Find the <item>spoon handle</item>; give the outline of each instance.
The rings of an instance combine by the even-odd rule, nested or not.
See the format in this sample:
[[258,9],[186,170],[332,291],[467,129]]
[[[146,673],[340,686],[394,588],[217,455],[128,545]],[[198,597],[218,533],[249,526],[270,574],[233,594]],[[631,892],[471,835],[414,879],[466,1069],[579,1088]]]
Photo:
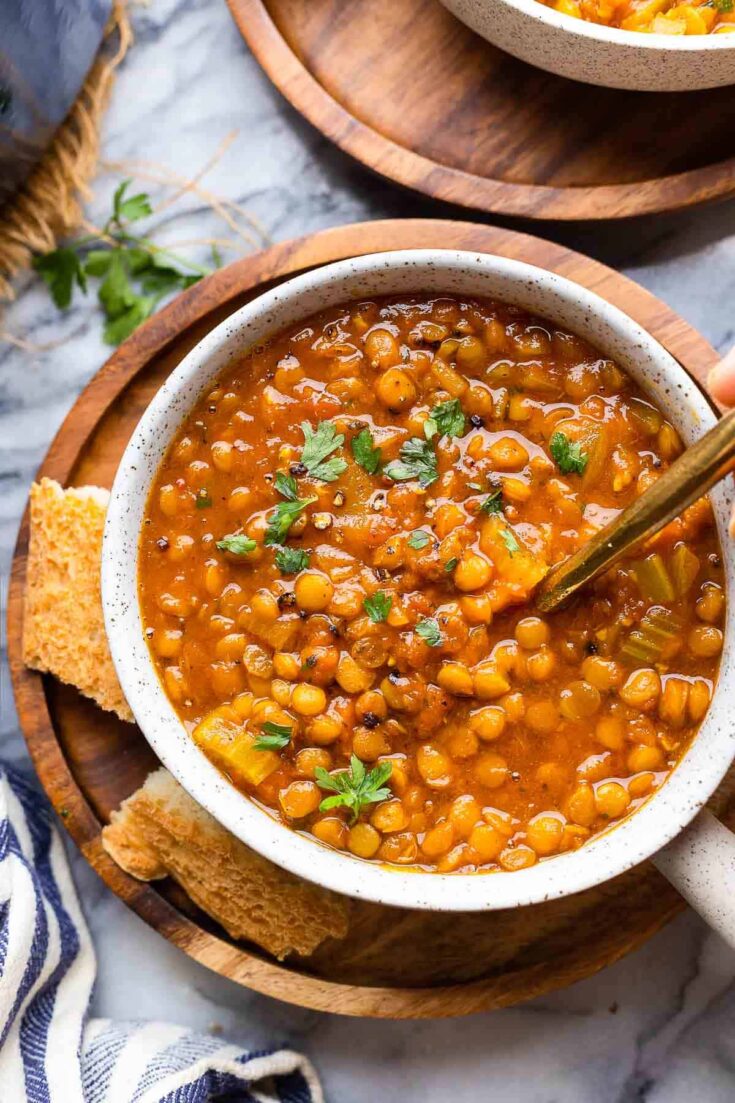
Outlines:
[[624,554],[643,540],[652,536],[725,476],[735,466],[735,409],[720,419],[715,427],[683,453],[655,483],[612,522],[593,536],[585,546],[551,570],[537,590],[536,605],[541,612],[553,611],[579,588],[607,569]]

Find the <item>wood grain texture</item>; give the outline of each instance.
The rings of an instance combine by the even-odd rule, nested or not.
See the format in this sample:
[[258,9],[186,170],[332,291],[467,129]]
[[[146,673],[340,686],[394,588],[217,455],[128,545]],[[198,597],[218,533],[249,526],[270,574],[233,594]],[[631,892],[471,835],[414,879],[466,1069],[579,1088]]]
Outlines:
[[437,0],[228,0],[234,19],[262,67],[290,103],[338,146],[378,173],[432,197],[478,210],[541,219],[619,218],[686,207],[735,194],[735,99],[730,88],[688,93],[641,93],[597,88],[549,75],[497,50],[456,20]]
[[[27,517],[23,520],[13,563],[9,605],[9,655],[20,721],[39,777],[54,806],[86,858],[113,891],[155,929],[197,961],[245,986],[302,1006],[353,1015],[402,1018],[458,1015],[513,1004],[587,976],[640,945],[682,907],[681,899],[649,863],[589,892],[531,908],[478,915],[442,915],[356,904],[354,923],[345,942],[325,944],[311,959],[280,966],[250,945],[232,943],[173,883],[140,884],[122,872],[102,850],[99,832],[113,810],[140,785],[156,760],[138,729],[102,712],[72,689],[24,669],[21,657],[22,608],[28,534]],[[65,484],[93,483],[109,487],[129,434],[159,385],[191,346],[217,322],[269,285],[316,265],[351,256],[394,248],[452,247],[513,257],[555,270],[599,293],[638,320],[700,381],[717,356],[705,340],[661,302],[629,280],[590,259],[550,243],[511,231],[458,222],[407,220],[356,224],[285,243],[219,270],[160,311],[112,356],[78,399],[51,446],[40,472]],[[718,796],[718,811],[735,812],[727,786]]]

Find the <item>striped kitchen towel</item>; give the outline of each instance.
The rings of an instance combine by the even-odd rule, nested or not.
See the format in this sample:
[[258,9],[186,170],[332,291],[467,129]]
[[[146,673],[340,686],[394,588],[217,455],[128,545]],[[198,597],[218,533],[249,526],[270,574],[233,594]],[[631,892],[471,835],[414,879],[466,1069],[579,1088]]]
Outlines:
[[29,781],[0,765],[0,1103],[204,1103],[225,1098],[242,1103],[324,1103],[316,1071],[304,1057],[287,1049],[252,1052],[173,1026],[159,1023],[84,1021],[96,970],[94,954],[59,837],[44,799]]

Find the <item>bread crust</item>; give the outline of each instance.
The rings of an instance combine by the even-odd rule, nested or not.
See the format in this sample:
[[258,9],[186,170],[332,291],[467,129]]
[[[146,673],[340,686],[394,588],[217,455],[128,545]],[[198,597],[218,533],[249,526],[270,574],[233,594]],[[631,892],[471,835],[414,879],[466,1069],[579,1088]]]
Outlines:
[[204,911],[218,921],[233,938],[254,942],[280,960],[293,952],[307,956],[328,938],[344,938],[348,931],[351,903],[348,898],[306,882],[263,858],[233,836],[196,803],[164,768],[158,770],[112,814],[111,823],[102,830],[102,844],[109,855],[127,872],[140,880],[152,880],[171,875]]
[[44,478],[32,486],[30,496],[30,535],[24,605],[23,652],[25,664],[35,670],[51,673],[62,681],[73,685],[102,708],[116,713],[122,720],[133,721],[133,715],[125,699],[113,666],[104,626],[100,587],[100,565],[103,530],[110,492],[97,487],[63,488],[53,480]]

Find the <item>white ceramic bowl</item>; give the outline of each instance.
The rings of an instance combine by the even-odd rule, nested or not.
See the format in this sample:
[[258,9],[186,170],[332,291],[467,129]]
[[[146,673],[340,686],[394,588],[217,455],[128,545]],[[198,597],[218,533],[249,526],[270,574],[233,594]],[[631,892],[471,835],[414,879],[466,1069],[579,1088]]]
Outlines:
[[[269,859],[303,877],[352,896],[400,906],[444,910],[488,910],[528,904],[580,891],[623,872],[659,849],[681,831],[715,789],[735,754],[735,727],[732,721],[735,668],[731,601],[720,678],[711,707],[696,739],[660,791],[629,819],[592,839],[586,846],[514,873],[438,875],[372,864],[328,848],[282,825],[228,783],[191,740],[163,691],[144,640],[137,591],[139,534],[152,479],[181,421],[200,394],[243,352],[328,305],[381,294],[428,292],[497,298],[522,307],[581,335],[618,362],[642,385],[689,443],[713,424],[714,416],[703,395],[671,356],[631,319],[593,293],[557,275],[517,261],[473,253],[435,250],[376,254],[334,264],[292,279],[254,300],[216,328],[189,353],[160,389],[141,419],[123,457],[113,486],[103,545],[102,584],[106,625],[114,662],[127,700],[154,751],[192,796],[235,835]],[[723,546],[729,593],[735,593],[735,547],[725,536],[729,494],[721,485],[712,496]]]
[[536,0],[441,0],[448,9],[471,28],[499,48],[535,66],[564,77],[606,87],[648,91],[681,91],[712,88],[735,83],[735,34],[675,36],[626,31],[589,22],[558,12]]

